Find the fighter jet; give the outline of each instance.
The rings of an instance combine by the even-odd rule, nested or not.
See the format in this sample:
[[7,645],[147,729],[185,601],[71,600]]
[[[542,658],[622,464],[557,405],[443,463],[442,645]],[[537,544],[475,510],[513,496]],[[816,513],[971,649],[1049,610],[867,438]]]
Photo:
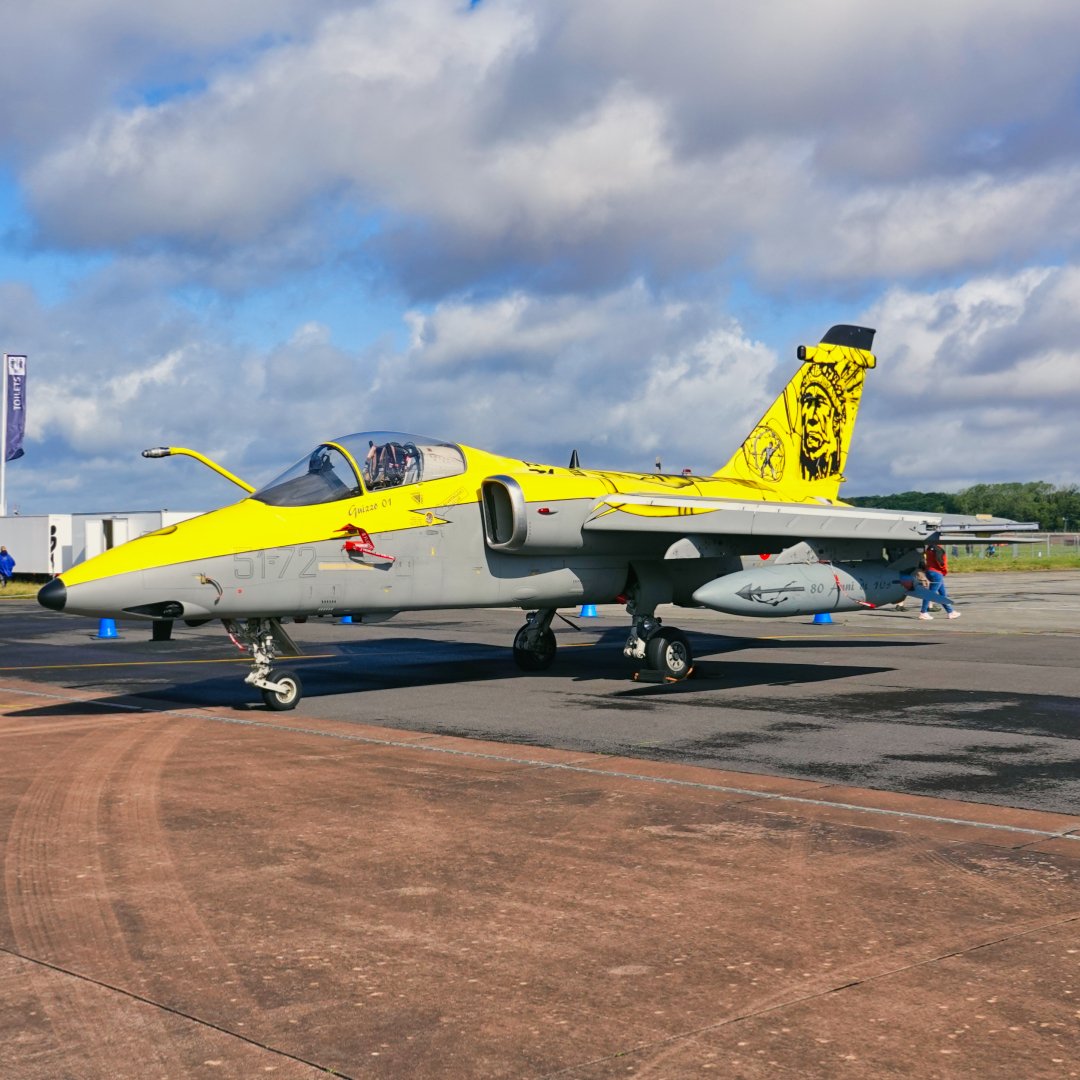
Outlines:
[[445,440],[392,431],[369,431],[327,440],[259,490],[192,450],[165,447],[143,452],[148,457],[190,453],[242,487],[247,497],[232,505],[142,536],[72,568],[40,589],[39,602],[52,610],[100,618],[201,622],[216,619],[253,660],[246,680],[274,711],[295,708],[303,692],[297,673],[274,667],[277,656],[299,654],[282,623],[321,616],[374,623],[404,611],[503,606],[528,612],[513,642],[513,658],[522,671],[546,670],[556,659],[556,637],[550,626],[559,608],[624,603],[631,622],[624,652],[641,677],[678,682],[692,672],[693,654],[687,635],[656,617],[657,606],[670,604],[762,618],[862,610],[898,601],[905,595],[899,575],[915,566],[925,545],[939,536],[939,517],[848,507],[838,496],[866,373],[875,366],[872,328],[838,324],[815,347],[799,346],[796,374],[723,468],[708,476],[616,472],[542,464],[501,456]]

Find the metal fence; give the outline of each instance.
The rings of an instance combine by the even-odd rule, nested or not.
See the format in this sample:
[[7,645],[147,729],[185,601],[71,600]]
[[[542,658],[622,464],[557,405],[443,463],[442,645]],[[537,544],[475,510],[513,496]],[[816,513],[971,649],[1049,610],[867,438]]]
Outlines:
[[1021,540],[1004,537],[992,544],[985,543],[975,544],[951,543],[946,546],[950,558],[1018,558],[1045,558],[1053,555],[1080,554],[1080,533],[1047,532],[1026,534]]

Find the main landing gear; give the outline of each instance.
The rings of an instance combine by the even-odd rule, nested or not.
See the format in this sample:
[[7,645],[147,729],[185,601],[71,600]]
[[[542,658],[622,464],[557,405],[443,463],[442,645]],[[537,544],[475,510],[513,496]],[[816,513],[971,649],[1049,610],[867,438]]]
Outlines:
[[549,628],[556,609],[549,608],[530,613],[525,624],[516,634],[513,644],[513,654],[515,662],[520,669],[527,672],[534,672],[548,669],[555,659],[557,644],[554,632]]
[[632,601],[626,608],[632,616],[631,630],[623,650],[624,655],[631,659],[644,662],[644,666],[635,673],[635,679],[643,681],[676,682],[688,678],[693,669],[693,656],[690,644],[685,634],[679,629],[663,626],[661,620],[655,618],[653,612],[641,612]]
[[295,708],[304,693],[299,675],[290,670],[272,668],[273,662],[279,653],[296,656],[299,651],[277,619],[264,619],[252,618],[242,621],[224,620],[225,628],[231,639],[242,651],[251,651],[253,668],[244,681],[260,690],[264,702],[271,711],[286,711]]
[[[633,678],[644,681],[677,682],[689,677],[693,669],[693,652],[686,635],[679,629],[664,626],[652,613],[638,612],[631,601],[627,609],[633,618],[631,631],[623,650],[624,655],[641,666]],[[551,666],[556,656],[557,641],[550,627],[556,610],[548,608],[530,613],[524,626],[518,631],[513,644],[514,661],[521,670],[531,672],[545,670]]]

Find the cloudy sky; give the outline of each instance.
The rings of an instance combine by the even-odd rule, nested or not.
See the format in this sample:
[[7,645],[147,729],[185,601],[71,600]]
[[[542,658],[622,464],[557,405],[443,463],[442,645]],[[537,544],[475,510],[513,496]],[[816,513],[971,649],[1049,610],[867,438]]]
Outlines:
[[324,438],[375,427],[413,431],[536,460],[617,468],[712,471],[722,465],[797,365],[794,350],[840,321],[877,327],[878,369],[869,377],[843,495],[960,488],[980,481],[1080,481],[1080,8],[1073,0],[868,3],[863,0],[768,0],[752,5],[700,0],[154,0],[47,0],[5,7],[0,92],[0,349],[30,355],[26,457],[8,465],[8,507],[26,513],[144,508],[205,509],[232,500],[237,490],[190,460],[144,461],[138,452],[160,443],[198,448],[255,484],[267,480]]

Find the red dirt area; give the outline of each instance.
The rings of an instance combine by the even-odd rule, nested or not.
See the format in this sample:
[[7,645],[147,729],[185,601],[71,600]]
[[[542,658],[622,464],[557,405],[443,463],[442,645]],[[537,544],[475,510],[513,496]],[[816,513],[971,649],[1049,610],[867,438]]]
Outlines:
[[6,1078],[107,1077],[572,1077],[1067,1077],[1080,1075],[1080,843],[1074,818],[649,762],[431,736],[301,716],[219,710],[162,711],[11,683],[0,691],[0,819],[4,888],[0,919],[0,1075]]

